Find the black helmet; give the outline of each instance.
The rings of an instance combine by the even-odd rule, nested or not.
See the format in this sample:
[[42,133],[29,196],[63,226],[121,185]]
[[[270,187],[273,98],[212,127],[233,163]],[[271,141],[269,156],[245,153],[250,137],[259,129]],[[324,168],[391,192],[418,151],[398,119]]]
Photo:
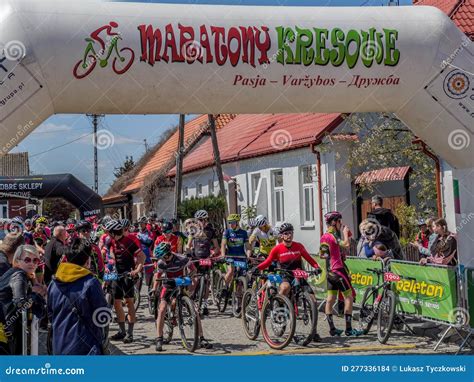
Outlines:
[[290,223],[283,223],[280,227],[279,229],[279,233],[282,234],[286,232],[293,231],[294,231],[294,228],[292,224]]
[[79,232],[91,231],[92,229],[92,225],[90,222],[83,220],[81,221],[79,221],[76,226],[76,230]]

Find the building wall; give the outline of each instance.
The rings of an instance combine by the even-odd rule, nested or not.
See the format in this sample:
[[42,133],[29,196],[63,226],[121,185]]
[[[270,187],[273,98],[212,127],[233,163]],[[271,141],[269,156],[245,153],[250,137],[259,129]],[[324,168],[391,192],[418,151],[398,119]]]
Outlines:
[[[319,245],[320,232],[317,177],[316,176],[316,157],[308,147],[295,150],[271,154],[261,157],[248,159],[233,163],[227,163],[223,165],[224,173],[235,180],[237,185],[237,201],[240,213],[245,207],[257,204],[257,214],[265,214],[273,225],[276,225],[276,215],[272,177],[274,172],[281,170],[283,174],[284,212],[284,220],[293,224],[295,228],[295,240],[303,243],[310,252],[316,252]],[[350,180],[346,181],[342,174],[338,174],[336,170],[341,163],[335,159],[333,153],[322,154],[322,179],[323,187],[326,191],[323,195],[323,213],[336,208],[342,212],[347,225],[353,230],[355,218],[352,203],[352,192]],[[202,196],[209,195],[209,182],[214,183],[214,194],[218,194],[218,183],[216,173],[211,167],[183,175],[183,191],[187,186],[187,194],[184,198],[198,197],[197,191],[199,183],[202,188]],[[314,220],[312,224],[304,224],[303,212],[304,208],[301,167],[312,165],[313,175],[313,195],[314,205],[313,210]],[[255,196],[252,192],[252,176],[260,173],[260,181]],[[226,193],[229,185],[226,182]]]

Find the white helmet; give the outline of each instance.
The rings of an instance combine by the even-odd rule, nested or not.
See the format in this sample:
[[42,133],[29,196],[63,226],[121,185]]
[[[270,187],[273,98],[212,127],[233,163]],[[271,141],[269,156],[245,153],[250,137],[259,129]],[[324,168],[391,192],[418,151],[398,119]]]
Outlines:
[[194,217],[197,219],[207,219],[208,217],[209,216],[207,211],[203,210],[199,210],[195,213]]
[[261,227],[267,225],[268,223],[268,221],[266,217],[262,215],[258,215],[255,219],[255,223],[257,227]]

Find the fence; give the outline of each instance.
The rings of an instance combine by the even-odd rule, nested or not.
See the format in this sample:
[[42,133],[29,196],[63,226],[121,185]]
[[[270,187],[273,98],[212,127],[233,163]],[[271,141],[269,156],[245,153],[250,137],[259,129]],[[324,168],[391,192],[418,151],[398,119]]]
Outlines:
[[[421,259],[420,258],[419,252],[417,248],[411,245],[401,247],[404,254],[404,260],[408,261],[417,262]],[[356,257],[358,256],[357,249],[357,241],[353,239],[351,239],[350,244],[349,253],[351,257]]]

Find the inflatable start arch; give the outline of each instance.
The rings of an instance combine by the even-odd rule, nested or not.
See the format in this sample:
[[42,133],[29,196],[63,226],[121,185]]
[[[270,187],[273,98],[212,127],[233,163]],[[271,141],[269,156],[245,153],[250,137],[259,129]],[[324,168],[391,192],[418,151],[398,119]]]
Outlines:
[[[0,58],[0,149],[6,153],[53,113],[157,114],[162,113],[291,113],[314,112],[393,112],[455,169],[474,168],[474,144],[470,144],[474,131],[474,83],[473,44],[443,12],[431,7],[380,7],[354,8],[210,6],[116,3],[73,1],[0,0],[0,43],[4,46]],[[474,189],[471,171],[466,170],[456,173],[466,191]],[[461,194],[464,211],[474,211],[473,196]],[[464,226],[474,238],[474,222],[468,222]]]

